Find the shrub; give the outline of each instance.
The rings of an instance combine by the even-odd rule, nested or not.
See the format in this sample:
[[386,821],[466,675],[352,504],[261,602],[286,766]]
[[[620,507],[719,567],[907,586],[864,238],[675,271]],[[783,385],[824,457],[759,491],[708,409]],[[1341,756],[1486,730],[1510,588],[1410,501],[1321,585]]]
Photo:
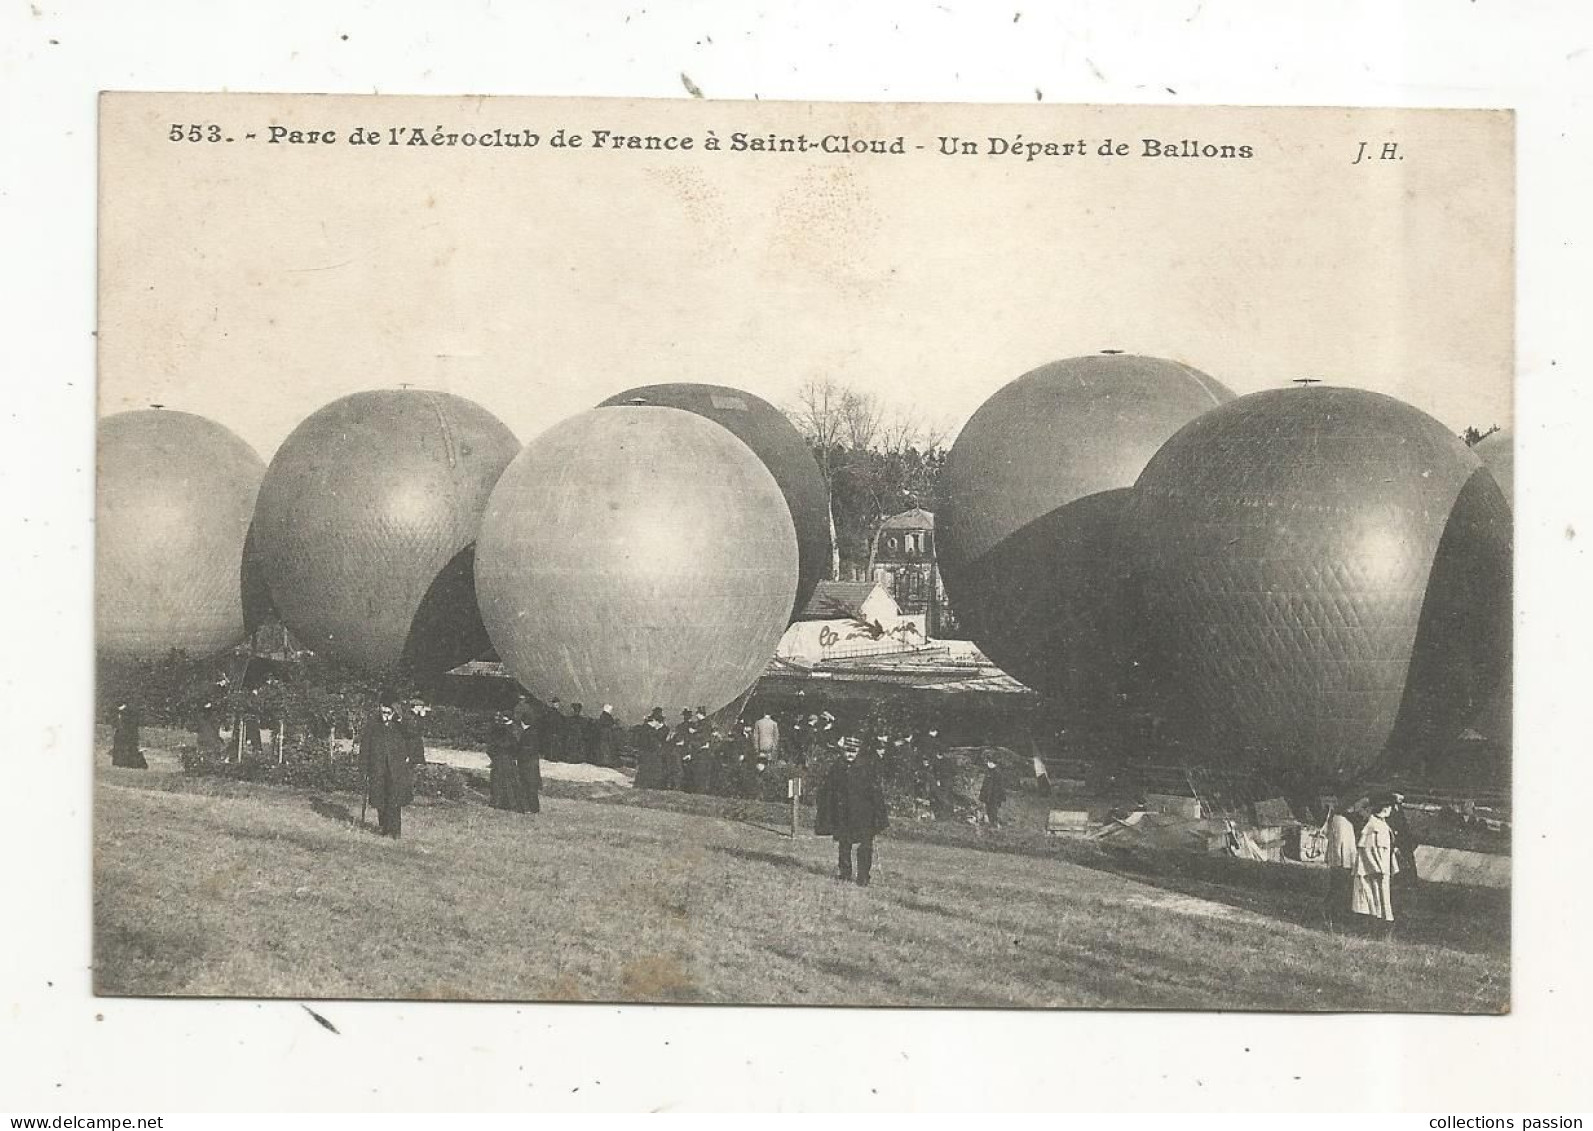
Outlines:
[[195,660],[180,650],[173,650],[157,661],[123,661],[100,658],[96,665],[96,715],[99,722],[114,723],[118,704],[130,703],[140,711],[142,725],[189,728],[199,707],[213,694],[214,682],[224,669],[224,660]]
[[432,705],[421,726],[426,745],[465,750],[485,750],[493,722],[493,711],[443,705]]
[[[364,792],[364,774],[356,752],[336,749],[327,739],[302,736],[285,744],[281,763],[269,756],[230,763],[223,757],[205,755],[193,747],[183,747],[180,758],[184,772],[197,776],[212,776],[328,792]],[[453,767],[437,763],[428,763],[414,767],[412,778],[415,796],[460,801],[467,793],[465,777]]]

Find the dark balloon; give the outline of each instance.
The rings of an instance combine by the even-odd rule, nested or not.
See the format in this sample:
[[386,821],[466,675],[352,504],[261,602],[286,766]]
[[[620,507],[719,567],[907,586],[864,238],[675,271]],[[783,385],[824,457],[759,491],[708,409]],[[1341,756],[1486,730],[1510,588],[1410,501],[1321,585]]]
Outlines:
[[818,581],[829,576],[831,548],[827,489],[819,468],[806,442],[782,412],[761,398],[736,388],[708,384],[677,383],[634,387],[604,401],[600,407],[631,405],[639,402],[693,412],[726,427],[758,456],[775,478],[788,505],[796,533],[799,556],[799,580],[791,620],[805,607]]
[[475,403],[451,394],[418,390],[385,390],[357,393],[324,406],[296,428],[273,459],[259,494],[253,536],[271,597],[285,624],[306,645],[373,673],[434,674],[481,655],[489,647],[475,603],[471,557],[481,514],[499,475],[520,450],[517,439],[500,421]]
[[[1512,507],[1512,528],[1513,532],[1514,488],[1513,466],[1514,462],[1513,430],[1504,429],[1485,437],[1472,448],[1499,486],[1506,500]],[[1487,702],[1474,723],[1477,730],[1487,737],[1508,745],[1512,739],[1513,687],[1508,675],[1510,664],[1506,662],[1507,677],[1503,680],[1497,693]]]
[[1118,615],[1114,603],[1118,590],[1117,524],[1129,489],[1159,446],[1190,420],[1234,397],[1215,379],[1178,362],[1152,357],[1104,354],[1053,362],[1012,381],[986,401],[965,426],[949,454],[938,521],[938,558],[951,604],[970,635],[996,664],[1053,700],[1063,718],[1075,723],[1099,718],[1116,684],[1108,633]]
[[1141,614],[1136,658],[1166,684],[1171,728],[1214,757],[1255,759],[1311,776],[1345,778],[1455,737],[1499,682],[1509,634],[1510,537],[1507,506],[1495,483],[1464,444],[1435,419],[1390,397],[1355,389],[1311,388],[1262,392],[1233,401],[1182,428],[1151,460],[1136,486],[1126,523],[1136,558],[1133,607]]
[[244,546],[265,466],[253,449],[225,427],[199,416],[167,410],[144,410],[113,415],[99,422],[96,504],[96,618],[98,651],[108,659],[154,660],[177,648],[200,658],[237,645],[246,636],[243,592]]
[[790,512],[772,474],[745,444],[699,415],[663,406],[596,409],[561,423],[529,444],[495,488],[481,525],[475,567],[482,614],[496,650],[522,685],[539,699],[612,705],[623,724],[638,723],[656,705],[673,717],[682,706],[716,711],[742,694],[765,669],[785,628],[797,582],[798,550]]

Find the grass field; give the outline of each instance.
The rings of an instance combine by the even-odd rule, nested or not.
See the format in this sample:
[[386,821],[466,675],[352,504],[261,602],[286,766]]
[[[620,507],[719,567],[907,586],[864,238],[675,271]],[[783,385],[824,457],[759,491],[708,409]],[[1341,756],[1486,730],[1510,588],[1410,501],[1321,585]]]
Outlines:
[[899,828],[876,842],[875,882],[868,890],[836,882],[831,841],[780,835],[778,807],[556,783],[534,818],[499,812],[475,801],[424,803],[406,810],[404,839],[392,843],[356,828],[360,798],[182,776],[157,751],[147,773],[108,768],[100,755],[95,818],[95,983],[100,994],[1147,1008],[1498,1011],[1508,1007],[1508,893],[1423,886],[1395,942],[1331,935],[1316,925],[1320,874],[1300,868],[1171,854],[1137,855],[1084,844],[1059,844],[1023,827],[986,836],[966,827]]

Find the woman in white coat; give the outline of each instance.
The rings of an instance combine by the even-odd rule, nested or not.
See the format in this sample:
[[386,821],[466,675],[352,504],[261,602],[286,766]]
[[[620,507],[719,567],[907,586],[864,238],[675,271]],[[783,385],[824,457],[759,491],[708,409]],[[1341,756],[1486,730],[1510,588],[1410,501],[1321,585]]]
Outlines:
[[1354,873],[1351,909],[1355,914],[1366,916],[1386,935],[1391,935],[1394,919],[1391,894],[1391,879],[1398,869],[1393,850],[1393,833],[1387,821],[1394,805],[1392,797],[1381,795],[1371,799],[1369,817],[1360,835]]

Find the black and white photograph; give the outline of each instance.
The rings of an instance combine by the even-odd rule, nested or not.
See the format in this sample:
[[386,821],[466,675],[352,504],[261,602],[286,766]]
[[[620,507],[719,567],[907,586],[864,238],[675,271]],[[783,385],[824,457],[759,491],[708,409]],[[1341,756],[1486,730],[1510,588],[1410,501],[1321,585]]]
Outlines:
[[117,996],[1154,1010],[1505,1013],[1511,1008],[1514,117],[1508,111],[952,105],[114,93],[101,96],[93,844],[94,992]]

